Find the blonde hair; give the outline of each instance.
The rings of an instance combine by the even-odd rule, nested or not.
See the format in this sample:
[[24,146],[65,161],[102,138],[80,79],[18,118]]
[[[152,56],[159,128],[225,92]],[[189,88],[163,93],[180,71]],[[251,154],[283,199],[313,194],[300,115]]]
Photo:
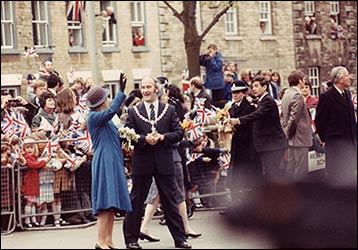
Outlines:
[[38,144],[34,138],[26,138],[23,143],[23,150],[26,154],[26,149],[30,147],[34,148],[34,156],[39,157],[39,151]]

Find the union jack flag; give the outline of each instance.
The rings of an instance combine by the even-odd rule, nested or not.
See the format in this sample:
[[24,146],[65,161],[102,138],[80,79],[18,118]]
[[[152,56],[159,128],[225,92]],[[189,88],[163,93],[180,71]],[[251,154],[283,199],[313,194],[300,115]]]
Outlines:
[[32,46],[32,47],[29,48],[25,47],[24,56],[27,57],[39,57],[39,55],[37,53],[36,48]]
[[13,118],[13,122],[15,130],[15,135],[20,138],[22,138],[30,135],[31,134],[31,130],[25,119],[21,113],[17,113],[16,115],[17,116]]
[[218,158],[219,167],[220,165],[221,167],[221,169],[228,169],[230,166],[230,153],[221,153]]
[[187,158],[186,165],[187,165],[204,155],[205,154],[201,153],[191,152],[193,153],[189,153],[187,154]]
[[82,20],[85,16],[85,12],[84,14],[85,8],[85,1],[68,1],[67,10],[67,20],[70,21],[77,21],[82,22]]
[[56,130],[57,131],[59,124],[58,117],[56,117],[56,118],[53,125],[51,125],[51,124],[45,117],[41,117],[41,121],[40,126],[36,129],[46,131],[51,131],[51,136],[55,135]]
[[77,130],[73,137],[77,138],[77,141],[75,141],[75,148],[79,149],[83,152],[86,153],[92,150],[92,143],[90,135],[87,129],[85,130]]
[[50,139],[46,145],[43,152],[42,153],[41,157],[44,157],[53,155],[57,154],[57,150],[59,146],[59,137],[54,137]]
[[7,113],[6,113],[1,121],[1,129],[2,133],[9,135],[14,134],[14,129],[11,116]]
[[71,155],[66,154],[66,161],[64,165],[64,167],[70,170],[74,170],[78,168],[84,161],[82,157],[79,156],[74,153],[70,154]]
[[203,132],[202,123],[200,122],[200,118],[195,118],[194,121],[194,125],[189,128],[187,128],[187,136],[188,140],[193,141],[203,136]]

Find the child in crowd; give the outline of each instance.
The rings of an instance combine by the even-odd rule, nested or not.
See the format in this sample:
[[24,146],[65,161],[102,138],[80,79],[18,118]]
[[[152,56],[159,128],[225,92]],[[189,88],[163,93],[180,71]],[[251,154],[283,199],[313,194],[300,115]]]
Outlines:
[[[39,227],[40,225],[37,221],[35,216],[36,212],[36,207],[39,202],[40,191],[39,182],[39,169],[44,168],[52,168],[47,164],[51,158],[47,157],[42,160],[38,160],[39,154],[39,149],[35,139],[29,137],[24,140],[23,151],[26,162],[28,169],[24,177],[22,186],[21,191],[23,192],[26,203],[24,210],[26,216],[24,223],[27,228],[31,228],[34,226]],[[31,222],[29,221],[31,216]]]

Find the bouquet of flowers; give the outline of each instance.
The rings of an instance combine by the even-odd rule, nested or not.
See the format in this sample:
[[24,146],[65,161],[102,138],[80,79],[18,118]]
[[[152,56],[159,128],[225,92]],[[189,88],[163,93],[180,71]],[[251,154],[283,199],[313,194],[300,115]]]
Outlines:
[[216,116],[217,122],[221,125],[227,124],[229,117],[229,113],[228,111],[230,107],[231,106],[227,105],[222,109],[218,109],[216,112]]
[[140,137],[135,131],[134,129],[131,129],[127,127],[121,127],[119,129],[118,128],[119,136],[122,140],[122,148],[124,151],[129,152],[133,150],[134,146],[132,143],[134,142],[134,143],[138,142],[138,141]]
[[229,117],[230,119],[229,109],[231,106],[231,104],[228,104],[222,109],[217,110],[216,114],[218,130],[218,142],[220,147],[231,149],[232,131],[232,126],[228,123]]

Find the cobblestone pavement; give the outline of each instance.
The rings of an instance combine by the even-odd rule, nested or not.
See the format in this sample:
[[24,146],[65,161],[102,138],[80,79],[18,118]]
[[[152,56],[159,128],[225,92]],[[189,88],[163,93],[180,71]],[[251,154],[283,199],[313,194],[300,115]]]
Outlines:
[[[234,230],[226,224],[223,216],[219,212],[215,211],[196,211],[190,221],[191,227],[198,233],[202,233],[201,237],[194,239],[189,239],[188,242],[192,245],[194,249],[236,249],[259,248],[275,248],[270,240],[263,235],[259,235],[258,232],[246,232]],[[1,236],[1,249],[93,249],[97,239],[97,224],[78,228],[70,228],[55,230],[25,231],[16,231],[9,235]],[[174,242],[170,235],[168,228],[159,224],[159,219],[153,219],[151,225],[151,231],[153,236],[160,238],[160,242],[151,242],[139,240],[139,244],[145,249],[174,249]],[[115,220],[114,231],[114,242],[120,248],[125,248],[122,230],[122,219]]]

